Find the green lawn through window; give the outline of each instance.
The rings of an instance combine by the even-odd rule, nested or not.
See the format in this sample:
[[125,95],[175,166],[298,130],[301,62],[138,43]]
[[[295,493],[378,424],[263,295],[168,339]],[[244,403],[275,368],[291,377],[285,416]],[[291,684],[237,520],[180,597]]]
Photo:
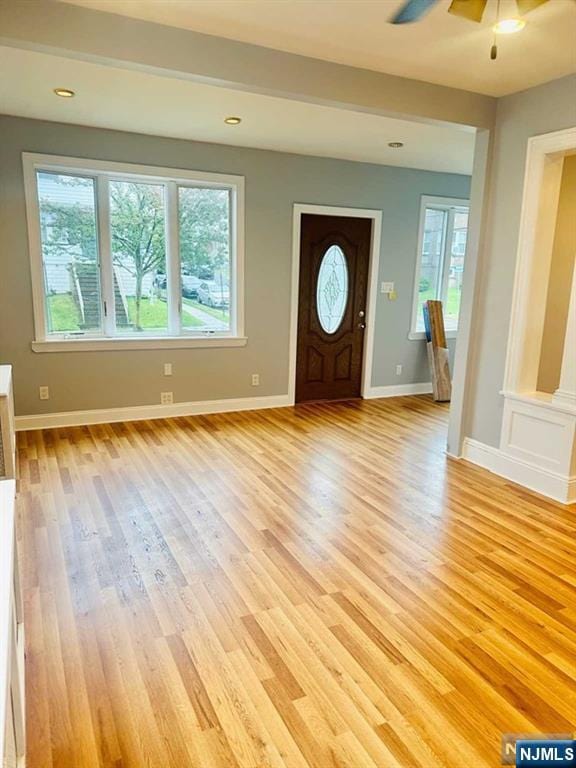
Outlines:
[[49,324],[51,332],[71,332],[80,330],[79,323],[80,319],[78,310],[70,294],[57,294],[48,297],[48,312],[50,320]]
[[[458,313],[460,302],[461,291],[455,287],[450,287],[448,291],[446,304],[444,308],[444,313],[448,316],[456,316]],[[423,303],[428,300],[435,298],[435,292],[433,288],[431,288],[426,291],[419,293],[419,302],[420,312]]]
[[[81,330],[79,313],[71,294],[56,294],[48,297],[48,309],[50,320],[50,332],[76,332]],[[166,302],[158,299],[152,301],[148,298],[143,298],[141,302],[141,311],[140,315],[142,330],[165,330],[168,326],[168,312]],[[201,327],[205,324],[201,320],[186,312],[185,322],[187,328],[194,327]],[[129,319],[132,324],[135,320],[135,297],[127,297],[127,304]],[[196,306],[209,314],[224,320],[222,312],[191,302],[192,306]],[[135,327],[131,324],[130,331]]]
[[[142,298],[140,308],[140,323],[142,330],[166,330],[168,326],[168,312],[167,303],[158,299],[152,300],[146,298]],[[126,301],[131,328],[135,329],[136,309],[136,302],[134,297],[128,297]]]

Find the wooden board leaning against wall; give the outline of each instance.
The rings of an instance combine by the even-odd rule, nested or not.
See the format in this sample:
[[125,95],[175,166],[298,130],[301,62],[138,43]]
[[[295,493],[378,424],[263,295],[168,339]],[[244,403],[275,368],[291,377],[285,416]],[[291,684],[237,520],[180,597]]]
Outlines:
[[431,373],[434,399],[439,402],[449,402],[451,398],[451,382],[449,364],[449,355],[444,326],[442,302],[434,300],[427,300],[423,307],[428,357]]

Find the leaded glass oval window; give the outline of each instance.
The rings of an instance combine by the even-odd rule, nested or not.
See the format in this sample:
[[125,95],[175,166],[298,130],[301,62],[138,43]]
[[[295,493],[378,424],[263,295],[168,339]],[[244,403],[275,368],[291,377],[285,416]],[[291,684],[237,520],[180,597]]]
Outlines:
[[347,303],[349,286],[347,262],[342,249],[337,245],[331,245],[326,251],[321,262],[318,276],[316,297],[318,317],[321,325],[325,332],[331,334],[337,331],[343,319]]

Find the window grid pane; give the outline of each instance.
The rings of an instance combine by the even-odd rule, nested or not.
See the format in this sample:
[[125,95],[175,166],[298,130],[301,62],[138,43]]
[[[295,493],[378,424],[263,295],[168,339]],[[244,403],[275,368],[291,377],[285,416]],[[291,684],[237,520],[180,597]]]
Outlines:
[[38,171],[36,175],[39,205],[41,242],[44,282],[45,308],[48,334],[100,334],[102,330],[102,308],[96,220],[95,186],[92,178],[64,173]]
[[416,330],[420,331],[424,330],[423,312],[422,307],[426,300],[439,298],[442,282],[442,270],[448,215],[448,210],[433,208],[426,208],[424,222],[424,227],[420,265],[417,306]]
[[110,180],[110,224],[114,287],[114,301],[117,333],[165,333],[168,328],[168,311],[166,285],[165,199],[165,189],[163,184]]
[[230,190],[204,187],[178,186],[178,209],[181,297],[181,323],[184,331],[189,332],[209,333],[230,331],[230,306],[231,254],[230,237],[231,197]]
[[468,206],[441,205],[440,201],[426,206],[424,213],[421,253],[418,268],[418,281],[413,322],[413,329],[418,332],[424,332],[423,312],[422,307],[424,302],[430,299],[442,300],[445,326],[446,331],[457,331],[467,237],[469,210]]
[[446,262],[447,276],[447,293],[444,306],[444,318],[446,330],[457,330],[460,307],[465,253],[468,229],[468,209],[455,209],[454,216],[451,241]]

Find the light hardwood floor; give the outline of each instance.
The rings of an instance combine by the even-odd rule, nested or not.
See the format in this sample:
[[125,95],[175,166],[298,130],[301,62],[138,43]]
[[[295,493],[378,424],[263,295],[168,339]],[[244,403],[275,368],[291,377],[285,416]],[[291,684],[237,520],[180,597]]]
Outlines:
[[261,768],[265,766],[298,768],[497,767],[502,732],[573,732],[576,728],[576,510],[546,501],[466,463],[449,460],[444,455],[447,409],[422,396],[386,400],[22,433],[18,438],[21,480],[18,506],[27,634],[28,768],[168,768]]

